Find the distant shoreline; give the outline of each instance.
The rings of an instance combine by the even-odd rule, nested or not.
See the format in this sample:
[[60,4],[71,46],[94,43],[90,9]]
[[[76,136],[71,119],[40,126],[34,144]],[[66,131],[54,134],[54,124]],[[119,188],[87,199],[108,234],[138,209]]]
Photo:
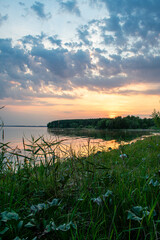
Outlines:
[[42,126],[44,125],[40,126],[42,125],[35,125],[37,126],[31,125],[5,125],[2,127],[46,127],[47,129],[47,126]]

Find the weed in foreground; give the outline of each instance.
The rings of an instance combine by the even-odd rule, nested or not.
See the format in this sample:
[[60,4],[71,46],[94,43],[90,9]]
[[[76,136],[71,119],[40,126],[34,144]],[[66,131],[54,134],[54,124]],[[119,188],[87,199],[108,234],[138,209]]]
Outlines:
[[[160,137],[156,136],[128,145],[122,146],[117,149],[107,152],[103,151],[96,154],[89,149],[87,156],[78,157],[71,149],[67,149],[63,142],[54,141],[48,142],[42,138],[36,139],[32,138],[29,144],[23,143],[24,147],[23,151],[18,149],[12,149],[8,144],[0,143],[0,239],[69,239],[89,240],[90,239],[113,239],[117,240],[128,239],[160,239],[160,208],[159,204],[160,200],[159,190],[160,186],[160,176],[159,172],[160,168]],[[60,159],[63,151],[63,161]]]

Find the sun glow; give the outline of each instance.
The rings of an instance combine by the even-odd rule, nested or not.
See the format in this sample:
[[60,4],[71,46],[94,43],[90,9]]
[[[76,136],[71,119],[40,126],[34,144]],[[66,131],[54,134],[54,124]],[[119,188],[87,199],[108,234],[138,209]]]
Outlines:
[[[78,98],[78,89],[76,90],[77,96],[74,100],[72,99],[60,97],[50,97],[36,98],[32,99],[32,105],[29,100],[23,101],[23,104],[20,100],[16,100],[13,106],[13,101],[8,101],[4,110],[3,119],[5,123],[10,124],[14,124],[14,118],[18,116],[19,123],[28,124],[45,124],[50,121],[64,119],[73,119],[80,118],[78,119],[91,118],[103,118],[107,117],[112,118],[119,116],[135,115],[143,117],[149,117],[153,111],[154,108],[159,110],[159,100],[157,96],[150,96],[150,97],[143,95],[137,95],[127,96],[115,94],[105,94],[84,90],[80,89],[81,92]],[[7,117],[7,112],[10,112],[10,118],[6,117],[5,120],[5,114]],[[10,122],[6,119],[11,119],[11,122]],[[1,103],[3,106],[3,99]]]

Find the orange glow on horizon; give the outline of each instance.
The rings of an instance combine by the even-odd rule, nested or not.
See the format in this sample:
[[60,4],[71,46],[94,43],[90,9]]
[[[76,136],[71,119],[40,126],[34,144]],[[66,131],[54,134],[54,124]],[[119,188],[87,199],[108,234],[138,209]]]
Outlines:
[[28,100],[22,102],[21,100],[14,101],[14,106],[13,103],[13,99],[8,99],[5,103],[3,99],[0,104],[7,106],[3,109],[2,118],[5,111],[7,121],[4,118],[4,122],[7,122],[9,119],[9,123],[12,124],[12,120],[17,118],[19,124],[27,123],[31,124],[34,118],[34,125],[39,122],[45,125],[50,121],[64,119],[73,119],[80,118],[78,119],[91,118],[114,118],[118,116],[122,116],[133,115],[143,117],[150,117],[154,109],[159,110],[159,96],[153,95],[144,95],[140,94],[136,95],[131,95],[105,94],[101,92],[100,93],[81,89],[79,97],[73,99],[67,98],[35,98]]
[[109,118],[113,118],[117,117],[117,114],[111,113],[113,114],[109,114]]

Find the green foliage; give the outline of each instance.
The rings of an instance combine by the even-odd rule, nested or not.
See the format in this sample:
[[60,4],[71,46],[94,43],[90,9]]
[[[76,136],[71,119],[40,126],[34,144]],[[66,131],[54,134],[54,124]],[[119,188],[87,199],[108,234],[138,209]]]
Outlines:
[[73,119],[71,120],[59,120],[48,123],[47,126],[49,128],[83,128],[87,127],[92,128],[90,127],[95,128],[96,128],[98,124],[99,120],[100,121],[105,119]]
[[154,126],[154,122],[153,119],[149,118],[149,119],[146,118],[142,119],[138,117],[132,116],[130,116],[124,117],[119,116],[113,119],[108,118],[90,119],[79,119],[63,120],[53,121],[47,124],[47,127],[50,128],[87,128],[106,129],[145,129],[150,128]]
[[[34,235],[34,231],[36,231],[41,239],[47,238],[47,236],[51,233],[53,234],[52,235],[61,239],[65,239],[65,234],[64,236],[63,232],[67,232],[74,228],[75,231],[76,227],[75,224],[72,222],[60,224],[59,226],[56,226],[55,222],[50,218],[49,213],[51,211],[55,211],[56,209],[52,206],[57,207],[57,211],[58,212],[61,208],[58,209],[59,203],[58,205],[57,199],[53,199],[49,204],[44,203],[33,206],[30,209],[30,213],[28,210],[28,215],[24,217],[20,217],[17,213],[13,211],[11,212],[5,211],[1,213],[0,218],[0,226],[3,230],[0,232],[0,236],[2,236],[6,239],[12,238],[12,240],[14,236],[18,234],[14,239],[22,239],[18,237],[23,235],[23,236],[31,234],[33,239]],[[50,214],[52,217],[56,214]],[[43,223],[41,223],[41,219],[43,219]],[[48,219],[45,217],[48,216]],[[25,239],[29,239],[27,238],[22,238]],[[61,210],[59,213],[60,214]]]
[[98,121],[97,124],[97,128],[100,129],[106,129],[106,119],[102,119]]
[[160,112],[155,110],[155,108],[152,114],[152,117],[154,121],[156,126],[159,128],[160,128]]
[[[90,149],[88,142],[88,156],[80,157],[65,147],[63,142],[47,142],[43,138],[35,139],[33,137],[29,144],[24,143],[24,148],[21,152],[11,148],[8,144],[1,144],[0,147],[3,162],[0,172],[0,239],[14,239],[18,240],[37,239],[50,239],[67,240],[74,239],[85,240],[96,239],[117,240],[128,239],[132,240],[137,239],[158,239],[160,228],[159,206],[160,198],[159,190],[160,184],[160,177],[159,173],[160,165],[160,136],[154,136],[133,144],[123,145],[117,149],[106,152],[100,152],[96,153]],[[66,157],[64,161],[60,161],[58,151],[66,151]],[[118,121],[122,121],[119,117]]]

